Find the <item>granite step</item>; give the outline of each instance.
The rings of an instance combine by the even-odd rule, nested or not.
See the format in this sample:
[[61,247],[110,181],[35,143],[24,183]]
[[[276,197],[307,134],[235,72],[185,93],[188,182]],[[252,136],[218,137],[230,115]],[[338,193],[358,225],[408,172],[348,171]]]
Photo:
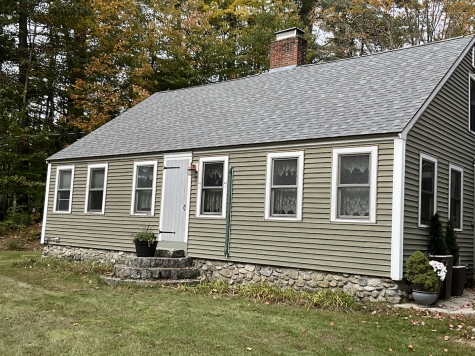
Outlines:
[[127,260],[126,264],[128,267],[147,268],[153,267],[172,268],[181,268],[190,267],[194,264],[192,258],[186,257],[180,257],[178,258],[174,257],[132,257]]
[[131,279],[114,277],[110,276],[100,276],[101,280],[105,283],[109,285],[122,284],[135,284],[149,286],[147,285],[154,286],[152,285],[165,286],[192,285],[196,285],[200,283],[200,279],[187,279],[171,280],[165,279],[153,280]]
[[200,271],[197,269],[189,267],[178,268],[158,267],[132,267],[130,266],[118,264],[114,266],[113,277],[125,279],[144,280],[148,280],[167,279],[171,280],[192,279],[196,278],[200,275]]

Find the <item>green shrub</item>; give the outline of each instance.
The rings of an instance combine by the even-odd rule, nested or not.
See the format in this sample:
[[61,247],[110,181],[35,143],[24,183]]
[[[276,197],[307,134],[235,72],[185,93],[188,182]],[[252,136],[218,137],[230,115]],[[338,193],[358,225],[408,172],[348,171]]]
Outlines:
[[455,233],[453,222],[452,220],[448,220],[446,226],[445,238],[447,246],[448,251],[453,257],[454,265],[458,265],[459,263],[459,246],[457,240],[456,231]]
[[152,242],[156,240],[156,234],[151,230],[151,226],[149,225],[144,227],[138,232],[134,235],[133,242],[141,241]]
[[447,246],[446,244],[445,237],[443,234],[442,225],[440,221],[439,214],[435,213],[430,219],[429,226],[429,237],[428,252],[433,255],[443,255],[448,254]]
[[8,242],[5,248],[5,250],[10,251],[21,251],[26,249],[26,243],[23,239],[19,238],[14,238]]
[[415,251],[409,258],[406,263],[406,279],[413,285],[413,289],[416,290],[426,291],[429,292],[436,291],[438,286],[438,280],[437,276],[429,262],[426,256],[420,251]]

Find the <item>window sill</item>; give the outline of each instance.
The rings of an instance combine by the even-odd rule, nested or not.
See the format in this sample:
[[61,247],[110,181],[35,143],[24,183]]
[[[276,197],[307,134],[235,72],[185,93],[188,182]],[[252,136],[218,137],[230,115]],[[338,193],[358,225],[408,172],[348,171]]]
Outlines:
[[89,211],[85,212],[85,215],[105,215],[105,212],[94,212]]
[[211,219],[225,219],[225,216],[221,215],[206,215],[200,214],[195,216],[198,218]]
[[71,214],[71,211],[53,211],[54,214]]
[[301,218],[295,217],[286,217],[268,216],[270,217],[264,217],[266,218],[263,220],[269,221],[286,221],[301,222],[302,220]]
[[129,215],[134,216],[148,217],[152,217],[155,215],[151,213],[132,213]]
[[339,219],[335,219],[331,220],[331,223],[353,224],[357,224],[368,225],[372,224],[372,225],[376,224],[376,221],[371,220],[355,219],[347,219],[337,218]]

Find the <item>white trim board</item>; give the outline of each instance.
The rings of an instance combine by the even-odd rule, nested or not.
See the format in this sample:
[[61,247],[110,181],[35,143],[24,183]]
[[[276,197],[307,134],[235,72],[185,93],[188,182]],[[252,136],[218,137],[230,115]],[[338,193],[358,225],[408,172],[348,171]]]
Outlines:
[[403,253],[404,231],[404,200],[405,178],[405,167],[406,145],[406,140],[402,139],[394,139],[394,146],[393,173],[392,215],[391,248],[391,279],[398,281],[403,280]]
[[43,221],[41,235],[41,244],[44,244],[45,239],[45,235],[47,218],[48,207],[49,195],[50,187],[51,167],[51,163],[48,163],[47,176],[46,184],[45,197],[44,207],[43,214]]

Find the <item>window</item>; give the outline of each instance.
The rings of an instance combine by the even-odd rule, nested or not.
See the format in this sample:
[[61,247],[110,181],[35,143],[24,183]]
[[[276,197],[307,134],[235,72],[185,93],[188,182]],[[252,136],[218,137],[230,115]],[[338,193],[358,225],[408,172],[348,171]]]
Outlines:
[[131,214],[134,215],[154,215],[156,181],[157,161],[147,161],[145,162],[138,162],[134,163],[133,189],[132,193]]
[[436,212],[437,200],[437,159],[421,153],[420,158],[420,171],[419,194],[419,226],[424,227],[428,227],[431,216]]
[[54,212],[63,213],[71,213],[73,183],[74,175],[74,166],[63,166],[57,167],[56,178],[56,182],[54,204]]
[[469,127],[471,131],[475,133],[475,76],[471,75],[469,79]]
[[331,214],[331,221],[376,223],[376,199],[377,177],[377,146],[371,146],[369,147],[341,148],[333,150],[332,187]]
[[463,169],[454,165],[450,165],[450,171],[449,182],[450,188],[449,195],[449,216],[452,221],[455,229],[459,230],[463,230]]
[[87,185],[86,201],[85,208],[85,212],[97,213],[104,214],[105,202],[106,191],[107,173],[108,168],[107,164],[97,164],[88,166]]
[[219,157],[208,157],[200,159],[199,168],[197,211],[197,217],[225,218],[227,190],[228,166],[228,156],[221,156]]
[[302,150],[297,152],[273,153],[269,153],[267,157],[266,203],[265,214],[265,219],[284,220],[301,220],[302,214],[303,171],[303,161],[304,155]]

